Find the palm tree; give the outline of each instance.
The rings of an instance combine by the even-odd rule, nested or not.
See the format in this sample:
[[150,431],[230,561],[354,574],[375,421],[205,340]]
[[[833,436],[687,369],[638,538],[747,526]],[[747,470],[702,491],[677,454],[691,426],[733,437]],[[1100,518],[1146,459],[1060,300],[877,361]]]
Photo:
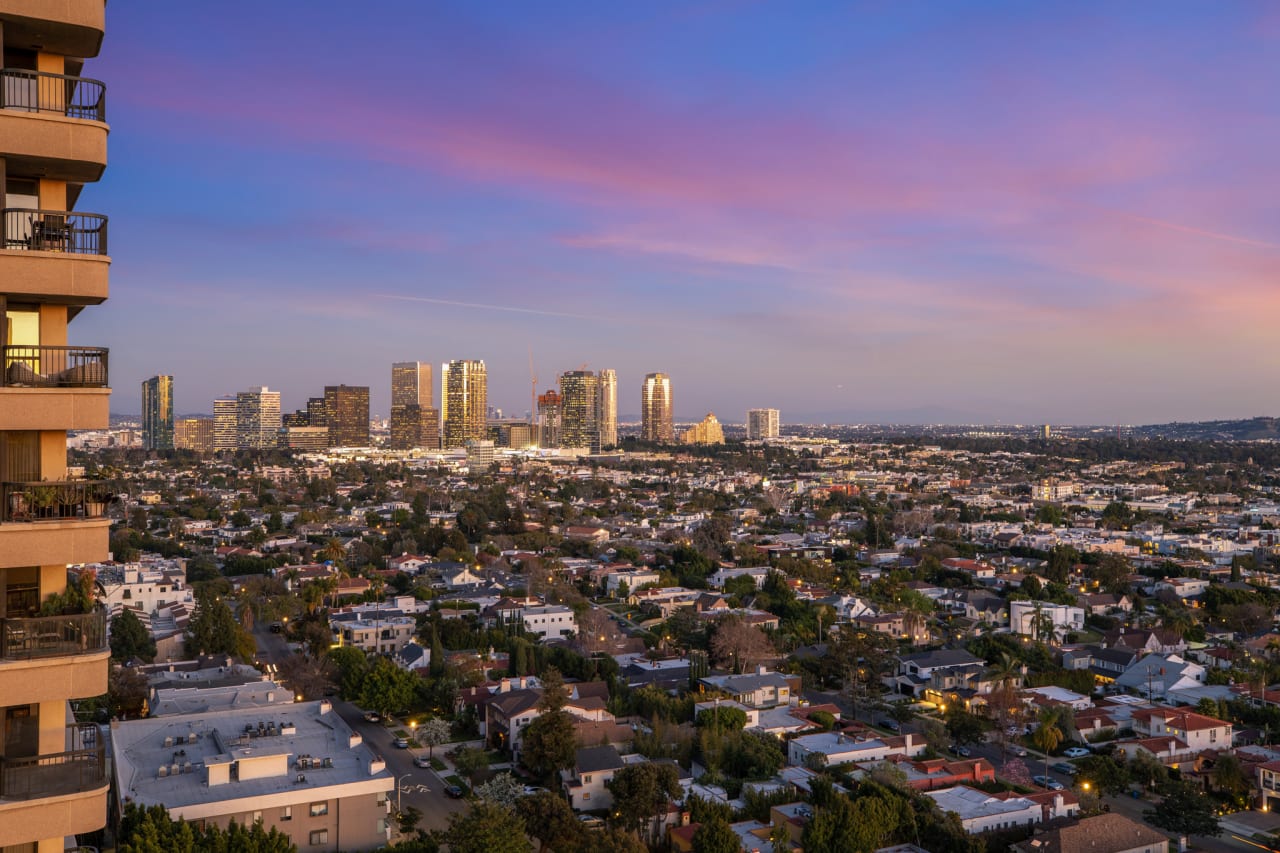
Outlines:
[[1048,777],[1048,766],[1050,754],[1057,748],[1064,738],[1064,734],[1060,726],[1061,713],[1057,707],[1045,707],[1040,712],[1037,719],[1038,725],[1032,736],[1033,743],[1044,753],[1045,776]]

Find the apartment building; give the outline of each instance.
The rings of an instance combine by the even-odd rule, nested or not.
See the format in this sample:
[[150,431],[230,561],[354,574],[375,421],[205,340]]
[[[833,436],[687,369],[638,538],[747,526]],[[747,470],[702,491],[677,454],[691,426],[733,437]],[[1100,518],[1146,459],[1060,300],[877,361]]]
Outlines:
[[361,851],[379,848],[389,841],[388,796],[396,784],[384,761],[323,701],[174,715],[112,723],[112,735],[117,796],[145,807],[164,804],[173,818],[225,827],[233,820],[246,826],[260,820],[266,829],[279,829],[303,851]]
[[0,93],[0,305],[2,360],[0,364],[0,727],[0,849],[62,853],[67,838],[105,826],[108,789],[103,739],[95,726],[69,726],[69,701],[101,695],[107,690],[108,655],[103,612],[75,613],[84,608],[60,596],[67,591],[67,565],[106,559],[109,529],[103,496],[93,484],[67,478],[67,430],[106,430],[109,406],[107,349],[70,344],[69,325],[83,311],[108,297],[107,217],[84,211],[97,197],[91,186],[105,171],[107,136],[104,83],[82,76],[86,61],[98,55],[104,34],[104,0],[0,0]]

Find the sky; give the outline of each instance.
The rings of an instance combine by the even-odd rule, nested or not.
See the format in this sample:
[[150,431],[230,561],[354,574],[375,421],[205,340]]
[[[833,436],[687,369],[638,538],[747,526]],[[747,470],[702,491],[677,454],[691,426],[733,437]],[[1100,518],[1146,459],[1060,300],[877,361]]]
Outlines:
[[621,416],[637,414],[644,373],[669,373],[677,418],[741,422],[748,407],[779,407],[784,422],[1141,423],[1273,415],[1280,376],[1280,5],[1272,2],[749,2],[541,3],[288,0],[205,3],[135,0],[108,4],[104,51],[82,73],[106,82],[111,129],[108,174],[81,195],[78,208],[111,216],[111,300],[74,321],[71,342],[112,347],[113,412],[136,412],[143,378],[172,373],[178,412],[210,412],[213,397],[268,384],[291,410],[330,384],[371,385],[373,415],[387,415],[392,361],[486,360],[490,403],[521,416],[529,408],[531,367],[541,391],[566,370],[616,368]]

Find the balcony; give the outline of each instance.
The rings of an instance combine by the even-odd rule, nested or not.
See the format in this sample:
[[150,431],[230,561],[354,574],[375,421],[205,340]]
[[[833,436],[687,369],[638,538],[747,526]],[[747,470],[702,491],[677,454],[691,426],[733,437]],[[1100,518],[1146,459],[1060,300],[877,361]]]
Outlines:
[[23,208],[6,208],[0,211],[0,247],[9,250],[52,252],[82,255],[105,256],[107,252],[107,217],[98,214]]
[[70,726],[66,751],[22,757],[0,757],[0,845],[11,845],[38,839],[68,836],[100,828],[106,820],[106,796],[109,784],[104,742],[95,726]]
[[105,122],[105,85],[100,81],[66,75],[19,69],[0,69],[0,109],[43,113],[78,119]]
[[0,387],[47,388],[108,388],[108,349],[94,347],[10,345],[0,348],[5,369],[0,381]]
[[26,49],[40,48],[48,52],[73,57],[93,57],[98,54],[103,38],[106,0],[5,0],[0,18],[4,18],[5,40],[10,46]]
[[105,612],[100,610],[87,614],[0,619],[0,695],[11,704],[29,704],[101,695],[107,690],[108,652]]

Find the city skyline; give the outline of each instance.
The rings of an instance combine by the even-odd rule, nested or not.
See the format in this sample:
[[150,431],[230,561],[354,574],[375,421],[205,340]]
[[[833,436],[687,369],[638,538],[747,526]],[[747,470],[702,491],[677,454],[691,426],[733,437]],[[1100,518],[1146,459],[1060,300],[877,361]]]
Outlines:
[[[227,390],[265,384],[292,394],[333,381],[372,386],[371,409],[386,412],[385,365],[406,357],[404,340],[431,335],[431,361],[468,354],[490,364],[490,401],[512,411],[528,408],[527,351],[544,378],[586,362],[617,369],[626,413],[635,377],[663,368],[679,380],[680,418],[776,405],[792,420],[1143,423],[1273,414],[1264,394],[1280,372],[1269,344],[1280,260],[1273,155],[1279,109],[1273,96],[1280,17],[1272,5],[997,3],[951,6],[643,7],[603,10],[396,4],[394,29],[356,18],[335,29],[330,16],[234,2],[211,9],[189,4],[112,4],[112,32],[94,72],[113,81],[112,171],[82,202],[111,210],[113,274],[127,283],[107,307],[78,321],[77,340],[112,347],[117,411],[137,411],[140,381],[159,371],[174,374],[178,411],[192,411]],[[362,55],[382,83],[371,93],[330,56]],[[341,346],[315,336],[327,324],[342,328]],[[202,44],[173,52],[195,30]]]

